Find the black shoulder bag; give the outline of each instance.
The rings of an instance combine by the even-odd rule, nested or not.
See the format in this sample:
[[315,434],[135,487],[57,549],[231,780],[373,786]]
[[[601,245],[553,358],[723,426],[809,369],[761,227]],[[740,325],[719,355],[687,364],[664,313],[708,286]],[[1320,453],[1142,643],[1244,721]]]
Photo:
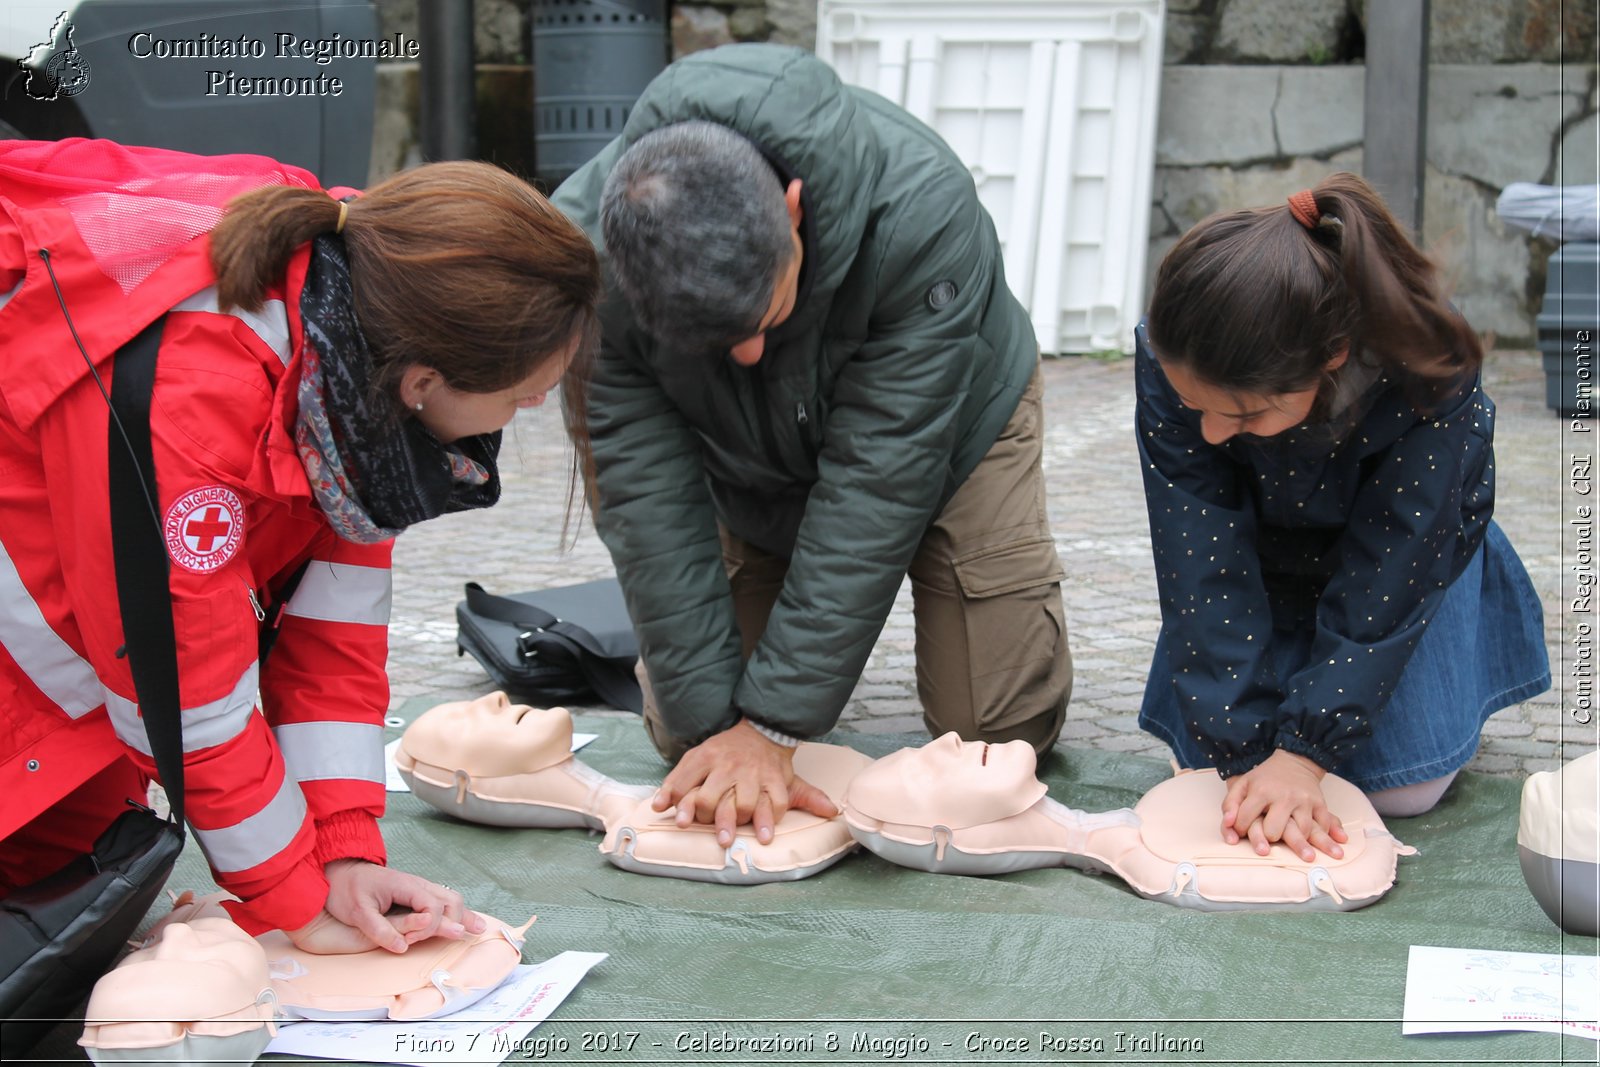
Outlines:
[[494,681],[510,693],[548,704],[586,701],[592,696],[608,706],[640,713],[643,695],[634,672],[640,649],[617,580],[606,579],[564,587],[498,597],[475,583],[466,583],[466,599],[457,605],[458,652],[471,652]]
[[184,780],[178,677],[166,550],[154,508],[156,493],[149,424],[150,398],[163,320],[158,320],[116,353],[110,402],[114,412],[108,445],[113,553],[127,655],[155,763],[171,805],[171,818],[161,819],[144,806],[130,805],[98,839],[92,852],[42,880],[16,890],[0,902],[0,1043],[10,1055],[30,1047],[81,1002],[138,928],[167,879],[184,845]]

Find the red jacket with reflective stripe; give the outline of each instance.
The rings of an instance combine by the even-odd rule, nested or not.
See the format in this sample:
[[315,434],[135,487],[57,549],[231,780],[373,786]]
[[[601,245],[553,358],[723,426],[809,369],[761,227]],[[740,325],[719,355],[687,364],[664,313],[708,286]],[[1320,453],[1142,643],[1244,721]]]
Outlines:
[[[313,918],[327,897],[322,865],[335,858],[385,859],[376,822],[383,810],[382,718],[387,706],[386,657],[390,543],[362,547],[336,538],[313,499],[293,441],[302,338],[298,301],[308,256],[302,248],[260,313],[218,312],[206,239],[226,200],[247,188],[272,183],[319,187],[309,173],[257,157],[199,157],[81,140],[50,144],[0,141],[0,797],[0,838],[10,834],[125,752],[154,776],[126,659],[111,551],[107,475],[108,407],[68,326],[62,303],[100,377],[109,383],[112,353],[146,325],[166,313],[152,401],[152,442],[164,535],[173,560],[171,584],[185,737],[186,814],[221,886],[242,898],[233,914],[247,929],[296,928]],[[259,611],[305,559],[312,561],[287,610],[278,641],[264,669],[257,664]],[[61,289],[58,301],[41,248]]]

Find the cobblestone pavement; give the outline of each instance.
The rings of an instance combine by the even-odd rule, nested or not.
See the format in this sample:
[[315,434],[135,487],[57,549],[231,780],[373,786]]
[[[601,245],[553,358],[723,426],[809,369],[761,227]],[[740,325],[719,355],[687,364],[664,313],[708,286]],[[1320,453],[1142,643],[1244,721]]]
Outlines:
[[[1159,622],[1149,537],[1132,430],[1133,362],[1071,357],[1045,360],[1047,434],[1044,457],[1051,523],[1068,576],[1063,587],[1077,677],[1061,744],[1073,750],[1101,749],[1167,756],[1166,746],[1138,730],[1137,713]],[[494,687],[473,659],[456,655],[454,609],[465,581],[476,580],[492,592],[511,592],[573,583],[613,574],[611,560],[585,517],[565,550],[562,537],[571,456],[554,405],[522,413],[508,431],[502,457],[504,496],[494,509],[440,518],[405,533],[396,543],[390,666],[393,707],[420,696],[439,701],[475,696]],[[1484,374],[1499,410],[1497,429],[1498,493],[1496,516],[1527,564],[1544,605],[1555,689],[1532,701],[1501,711],[1488,722],[1471,770],[1514,777],[1550,768],[1595,748],[1597,726],[1577,724],[1572,711],[1583,695],[1572,675],[1575,665],[1592,686],[1593,639],[1572,642],[1581,622],[1594,626],[1595,615],[1574,613],[1577,496],[1570,485],[1574,456],[1593,456],[1595,433],[1575,433],[1544,404],[1544,378],[1536,352],[1493,353]],[[842,720],[855,730],[906,733],[923,729],[916,693],[909,585],[904,587]]]

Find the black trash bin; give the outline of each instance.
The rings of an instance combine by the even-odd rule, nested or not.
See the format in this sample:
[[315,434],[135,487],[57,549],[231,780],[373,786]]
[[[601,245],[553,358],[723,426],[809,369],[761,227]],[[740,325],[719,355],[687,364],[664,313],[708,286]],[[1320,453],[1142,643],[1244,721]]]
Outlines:
[[1549,260],[1546,289],[1536,322],[1538,341],[1546,376],[1547,406],[1566,416],[1594,418],[1596,398],[1596,343],[1600,328],[1600,242],[1575,241],[1564,244]]
[[619,134],[635,101],[648,83],[668,62],[670,43],[665,0],[534,0],[532,26],[534,73],[534,114],[537,176],[551,191]]

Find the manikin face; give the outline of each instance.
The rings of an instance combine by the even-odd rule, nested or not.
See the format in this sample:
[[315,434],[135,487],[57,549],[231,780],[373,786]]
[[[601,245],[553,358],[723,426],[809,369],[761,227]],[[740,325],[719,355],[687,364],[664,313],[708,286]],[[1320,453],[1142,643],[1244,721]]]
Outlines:
[[259,944],[242,929],[226,919],[202,918],[190,923],[173,923],[164,928],[159,941],[137,954],[137,958],[181,962],[206,966],[213,980],[224,974],[247,980],[252,979],[261,968],[262,955]]
[[408,729],[402,742],[412,759],[446,769],[460,769],[479,777],[496,777],[533,772],[556,764],[570,754],[571,720],[565,708],[543,709],[511,703],[506,693],[498,691],[472,700],[443,704],[429,710]]
[[156,944],[134,952],[97,984],[89,1008],[89,1018],[100,1020],[169,1018],[174,1008],[182,1011],[186,1020],[216,1019],[254,1006],[271,983],[265,954],[260,944],[227,919],[204,918],[165,925]]
[[1034,779],[1036,765],[1035,752],[1026,741],[1014,741],[997,744],[962,740],[955,732],[949,732],[923,746],[919,763],[927,773],[940,776],[950,788],[965,792],[994,791],[1007,792]]
[[997,744],[963,741],[952,731],[917,749],[904,749],[878,761],[850,783],[848,801],[855,809],[880,820],[911,826],[946,826],[954,829],[998,821],[1027,809],[1046,792],[1035,776],[1036,757],[1029,743],[1018,740]]

